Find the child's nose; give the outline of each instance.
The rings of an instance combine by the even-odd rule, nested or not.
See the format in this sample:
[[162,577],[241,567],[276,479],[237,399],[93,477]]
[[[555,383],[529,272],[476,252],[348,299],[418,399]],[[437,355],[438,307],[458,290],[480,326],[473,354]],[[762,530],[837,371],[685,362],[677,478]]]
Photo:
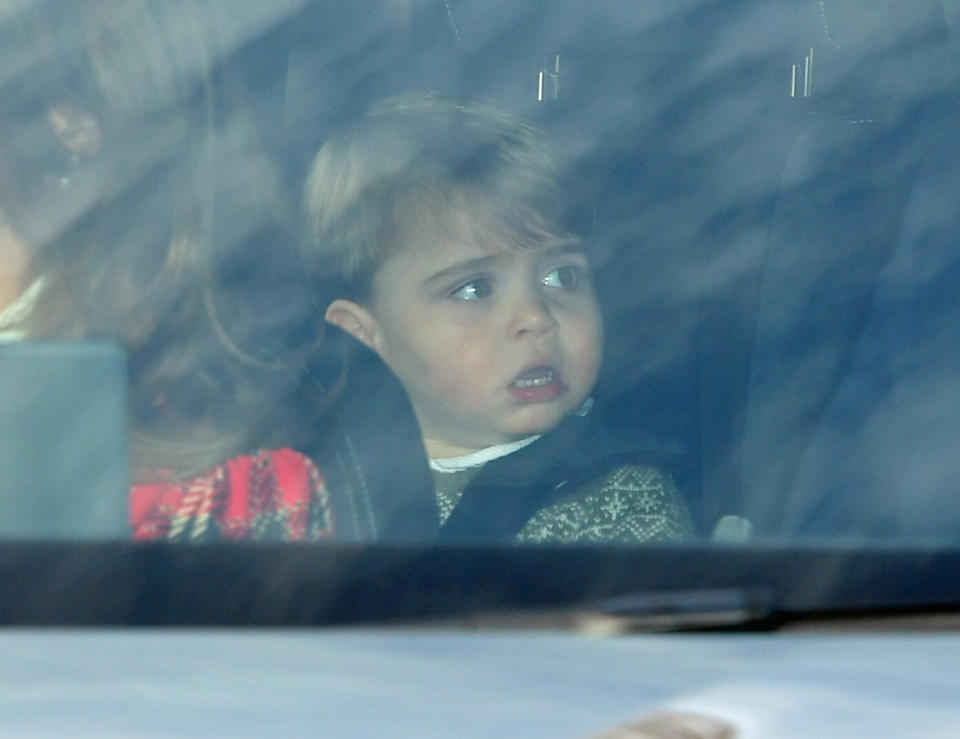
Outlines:
[[548,334],[554,332],[557,327],[557,323],[545,299],[541,295],[533,293],[523,295],[516,303],[512,319],[511,334],[518,336],[529,334]]

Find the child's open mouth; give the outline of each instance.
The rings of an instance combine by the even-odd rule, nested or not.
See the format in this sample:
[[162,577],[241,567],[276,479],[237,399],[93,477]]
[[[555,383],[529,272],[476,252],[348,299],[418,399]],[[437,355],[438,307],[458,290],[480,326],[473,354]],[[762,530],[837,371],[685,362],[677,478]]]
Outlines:
[[533,403],[551,400],[563,394],[567,388],[566,384],[558,370],[549,366],[537,366],[520,373],[507,388],[514,397],[524,403]]

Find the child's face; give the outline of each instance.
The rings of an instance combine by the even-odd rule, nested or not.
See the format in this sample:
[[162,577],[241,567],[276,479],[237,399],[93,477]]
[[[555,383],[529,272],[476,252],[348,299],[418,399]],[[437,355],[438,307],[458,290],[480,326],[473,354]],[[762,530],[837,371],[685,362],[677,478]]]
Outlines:
[[510,252],[495,252],[473,243],[408,246],[387,260],[374,275],[372,300],[363,308],[368,323],[364,340],[377,351],[405,385],[421,426],[428,452],[432,457],[451,456],[547,431],[580,407],[595,385],[602,351],[601,319],[591,283],[587,258],[579,248],[534,247]]

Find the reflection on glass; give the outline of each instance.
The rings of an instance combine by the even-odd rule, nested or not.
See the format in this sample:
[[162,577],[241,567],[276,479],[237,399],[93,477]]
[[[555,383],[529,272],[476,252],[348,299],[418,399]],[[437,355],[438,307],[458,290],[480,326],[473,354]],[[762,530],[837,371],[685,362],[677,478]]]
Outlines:
[[[75,367],[77,340],[123,352],[124,370],[99,373],[113,388],[107,420],[89,421],[69,403],[49,423],[77,430],[69,444],[109,437],[132,483],[77,483],[75,495],[99,501],[119,491],[130,503],[114,536],[186,541],[229,539],[638,543],[715,535],[722,541],[818,538],[930,541],[957,538],[960,510],[950,501],[957,476],[956,303],[958,13],[951,3],[783,2],[479,2],[277,2],[263,8],[220,1],[162,3],[115,0],[79,7],[35,1],[0,3],[0,330],[6,362],[42,342],[63,348],[48,366]],[[6,464],[37,469],[95,455],[80,448],[44,451],[41,462],[19,453]],[[18,417],[29,395],[9,391],[5,435],[26,444]],[[63,383],[41,399],[96,394]],[[30,449],[62,444],[48,428]],[[530,349],[514,353],[510,331],[530,339]]]

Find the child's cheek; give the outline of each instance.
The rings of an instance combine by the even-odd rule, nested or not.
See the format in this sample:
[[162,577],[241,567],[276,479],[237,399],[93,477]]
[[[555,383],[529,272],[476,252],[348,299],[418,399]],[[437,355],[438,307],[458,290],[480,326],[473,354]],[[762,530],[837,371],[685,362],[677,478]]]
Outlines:
[[443,395],[445,395],[451,405],[469,408],[483,408],[489,401],[486,391],[491,381],[490,374],[487,370],[482,357],[473,357],[470,353],[459,354],[458,361],[447,366],[434,384]]
[[489,374],[485,369],[486,351],[475,342],[463,337],[440,333],[435,336],[435,341],[424,342],[418,349],[420,370],[418,374],[423,392],[445,400],[455,405],[469,405],[477,400],[481,390],[484,376]]
[[602,359],[604,339],[604,333],[598,310],[594,312],[587,312],[572,323],[573,329],[569,343],[570,356],[582,383],[587,386],[585,392],[590,393],[596,381]]

